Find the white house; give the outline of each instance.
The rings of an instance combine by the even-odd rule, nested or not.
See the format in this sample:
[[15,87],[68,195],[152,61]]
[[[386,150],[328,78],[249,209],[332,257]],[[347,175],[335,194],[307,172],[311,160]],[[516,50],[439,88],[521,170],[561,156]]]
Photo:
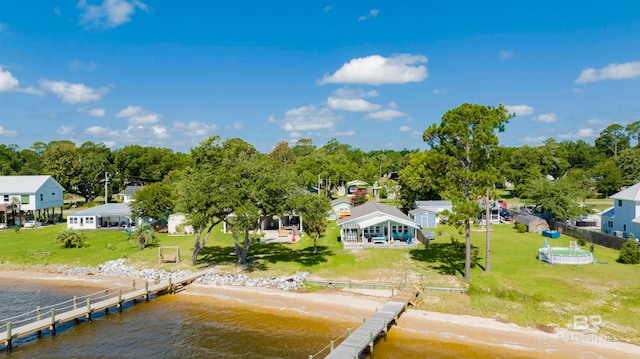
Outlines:
[[343,198],[338,198],[331,201],[331,209],[327,215],[327,220],[336,220],[340,218],[340,212],[346,213],[348,210],[350,214],[351,203],[350,199],[342,197]]
[[82,230],[87,229],[110,228],[116,228],[125,226],[132,222],[133,223],[131,211],[128,204],[120,203],[109,203],[79,211],[67,216],[67,228]]
[[121,196],[122,196],[122,201],[127,204],[134,200],[133,199],[132,197],[134,193],[142,189],[143,187],[144,186],[131,185],[127,186],[124,190],[117,194]]
[[[19,225],[20,217],[26,220],[36,219],[51,222],[62,218],[62,207],[64,203],[63,197],[65,189],[52,177],[47,175],[42,175],[38,176],[0,176],[0,206],[4,207],[0,211],[4,212],[1,221],[15,225]],[[59,214],[55,213],[56,208],[59,208]]]
[[640,234],[640,182],[609,197],[614,200],[614,205],[601,214],[601,232],[619,237],[628,238],[632,232],[637,239]]
[[357,244],[389,243],[393,240],[400,240],[415,239],[418,235],[419,228],[418,224],[406,215],[396,208],[375,202],[370,202],[356,207],[351,208],[351,216],[340,219],[336,222],[340,227],[341,239],[344,245]]
[[415,202],[415,209],[424,209],[434,213],[436,213],[436,223],[440,223],[440,220],[438,214],[443,211],[447,210],[451,212],[453,207],[451,201],[447,200],[421,200]]

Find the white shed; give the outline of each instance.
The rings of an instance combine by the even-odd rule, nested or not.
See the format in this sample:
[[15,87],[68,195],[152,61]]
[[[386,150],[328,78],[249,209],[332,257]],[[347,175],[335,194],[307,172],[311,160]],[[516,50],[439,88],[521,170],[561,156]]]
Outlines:
[[168,235],[190,234],[194,234],[194,230],[193,226],[186,224],[186,217],[183,213],[173,214],[169,215],[168,222]]
[[112,228],[122,227],[127,225],[132,222],[132,215],[128,204],[120,203],[108,203],[99,206],[76,212],[67,216],[67,228],[72,229],[77,229],[81,230],[85,229]]

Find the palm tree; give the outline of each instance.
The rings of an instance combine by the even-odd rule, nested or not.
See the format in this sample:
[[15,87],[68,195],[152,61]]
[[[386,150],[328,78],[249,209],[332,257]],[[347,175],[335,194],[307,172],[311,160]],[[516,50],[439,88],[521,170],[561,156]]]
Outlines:
[[79,231],[72,229],[66,229],[66,230],[59,232],[56,237],[56,241],[62,244],[64,248],[71,248],[82,247],[84,243],[84,239],[82,235]]
[[140,250],[143,250],[147,244],[151,244],[155,243],[157,239],[155,229],[148,223],[145,223],[138,225],[134,231],[130,233],[129,238],[133,237],[137,239],[139,244]]

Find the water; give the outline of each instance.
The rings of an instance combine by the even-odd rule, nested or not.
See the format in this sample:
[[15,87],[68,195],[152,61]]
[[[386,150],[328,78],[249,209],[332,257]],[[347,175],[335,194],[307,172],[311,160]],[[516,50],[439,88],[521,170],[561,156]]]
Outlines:
[[[18,341],[12,354],[0,353],[0,359],[27,358],[220,358],[307,358],[321,349],[356,323],[333,321],[272,309],[255,308],[247,305],[236,305],[231,301],[196,295],[179,294],[161,296],[148,302],[143,302],[125,307],[124,312],[98,316],[94,322],[63,326],[56,337],[46,335],[39,340],[34,336]],[[374,358],[525,358],[520,355],[509,355],[472,346],[430,341],[392,329],[386,340],[381,340],[374,349]],[[64,301],[73,297],[96,292],[96,288],[77,285],[54,285],[48,282],[27,281],[18,286],[5,279],[0,279],[0,318],[6,318],[43,305]]]

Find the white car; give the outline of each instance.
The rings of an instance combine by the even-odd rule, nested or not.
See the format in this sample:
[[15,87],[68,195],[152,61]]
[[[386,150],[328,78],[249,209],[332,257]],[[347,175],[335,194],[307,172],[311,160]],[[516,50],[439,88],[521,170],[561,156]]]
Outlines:
[[24,223],[23,226],[25,228],[35,228],[45,225],[41,222],[37,222],[33,220],[32,220]]

